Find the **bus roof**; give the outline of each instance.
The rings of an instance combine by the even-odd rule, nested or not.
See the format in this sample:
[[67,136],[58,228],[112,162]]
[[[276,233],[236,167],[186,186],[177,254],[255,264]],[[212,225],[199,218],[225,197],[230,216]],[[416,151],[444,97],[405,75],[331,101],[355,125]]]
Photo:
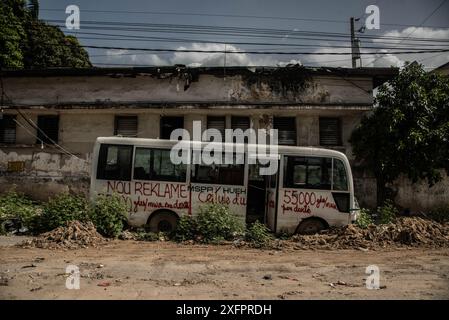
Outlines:
[[[161,148],[170,148],[180,142],[188,145],[193,144],[200,144],[201,146],[212,145],[233,146],[239,145],[245,148],[256,145],[253,145],[237,143],[222,143],[202,141],[183,141],[160,139],[138,138],[132,138],[116,136],[110,137],[98,137],[95,143],[104,144],[117,144],[141,146]],[[323,148],[313,147],[292,146],[278,145],[278,153],[283,154],[295,155],[324,156],[348,159],[344,153],[335,150]],[[270,147],[267,145],[258,145],[259,148],[265,146]]]

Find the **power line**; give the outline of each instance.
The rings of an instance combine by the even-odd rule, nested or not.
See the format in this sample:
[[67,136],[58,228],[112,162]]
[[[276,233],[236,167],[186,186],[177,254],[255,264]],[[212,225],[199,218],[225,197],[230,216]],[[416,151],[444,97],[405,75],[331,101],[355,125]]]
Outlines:
[[[128,41],[142,41],[163,42],[186,43],[222,44],[244,45],[255,46],[270,46],[293,47],[318,47],[333,48],[331,47],[340,48],[350,48],[350,46],[342,46],[324,45],[310,44],[288,43],[280,43],[258,42],[226,41],[208,40],[192,39],[180,38],[158,37],[140,36],[136,35],[116,34],[81,32],[74,33],[77,39],[98,40],[105,40],[109,41],[113,40]],[[401,46],[389,47],[364,47],[370,49],[401,49],[408,48],[413,49],[417,44],[401,44]],[[421,44],[427,47],[436,47],[449,46],[449,42],[446,44]],[[110,38],[104,38],[92,37],[78,36],[78,34],[85,35],[83,34],[106,37],[112,37]],[[375,44],[381,43],[376,41],[371,43]],[[341,42],[347,42],[346,40]],[[392,42],[387,44],[393,44]]]
[[[347,21],[343,20],[330,19],[312,18],[284,17],[268,16],[246,15],[223,14],[203,13],[193,13],[185,12],[181,13],[177,12],[151,11],[138,11],[116,10],[93,10],[83,9],[82,12],[101,13],[133,14],[158,15],[185,16],[194,16],[217,17],[227,17],[231,18],[252,19],[266,19],[273,20],[296,21],[321,22],[332,23],[347,24]],[[54,8],[40,8],[40,12],[41,11],[65,12],[65,8],[58,9]],[[410,27],[415,26],[409,24],[387,23],[382,23],[383,25],[392,26]],[[424,27],[435,28],[449,28],[449,26],[439,26],[431,25]]]
[[[244,36],[276,36],[276,38],[288,36],[287,38],[295,39],[294,36],[290,36],[290,34],[306,36],[342,38],[347,39],[347,33],[308,31],[281,29],[253,28],[233,27],[198,25],[166,24],[138,23],[134,23],[115,21],[83,21],[83,29],[93,29],[131,31],[163,33],[179,33],[200,34],[221,35]],[[412,41],[449,42],[448,38],[424,38],[406,37],[390,36],[360,35],[359,38],[364,39],[377,39],[397,41],[402,39]],[[54,26],[65,28],[65,20],[44,20],[50,23],[61,23]],[[97,25],[101,25],[101,27],[94,27]]]
[[[303,47],[322,48],[341,48],[350,49],[352,46],[332,45],[300,44],[289,44],[285,47],[299,48]],[[283,44],[265,43],[236,42],[229,42],[231,43],[223,42],[209,42],[206,41],[198,43],[208,44],[220,44],[224,45],[229,44],[243,45],[258,46],[274,46],[281,45]],[[144,39],[113,38],[106,38],[90,37],[78,36],[77,39],[90,40],[115,41],[139,41],[148,42],[148,40]],[[396,50],[400,49],[419,50],[426,50],[428,46],[424,47],[408,47],[410,46],[381,47],[377,46],[373,47],[367,46],[363,49],[375,49]],[[445,45],[435,45],[436,49],[444,49],[448,48],[449,44]],[[167,40],[150,40],[156,42],[173,42],[169,40]],[[266,50],[285,50],[283,49],[270,48]],[[178,41],[172,41],[175,42],[180,42]],[[193,41],[192,43],[197,43]]]
[[[422,21],[418,27],[417,27],[404,38],[404,40],[408,38],[420,27],[432,16],[433,16],[433,14],[439,10],[446,1],[447,0],[443,0],[426,18]],[[366,66],[368,66],[372,64],[377,61],[380,57],[379,57],[375,59]],[[400,44],[403,40],[399,42]]]
[[[288,54],[293,55],[302,55],[300,54],[309,55],[350,55],[350,52],[292,52],[260,51],[235,51],[213,50],[180,49],[149,48],[120,47],[99,46],[85,45],[80,45],[85,48],[102,49],[122,50],[139,51],[162,52],[175,52],[198,53],[219,53],[240,54],[280,54],[284,55]],[[408,54],[421,53],[444,52],[449,52],[449,49],[428,49],[430,50],[410,51],[400,51],[386,52],[382,54]],[[360,54],[368,55],[373,54],[379,54],[375,52],[360,52]]]

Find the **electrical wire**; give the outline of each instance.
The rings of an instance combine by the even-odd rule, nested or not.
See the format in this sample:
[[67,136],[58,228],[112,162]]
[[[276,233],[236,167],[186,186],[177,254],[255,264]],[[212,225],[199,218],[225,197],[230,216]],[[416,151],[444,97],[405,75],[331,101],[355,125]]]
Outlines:
[[[293,21],[323,22],[330,23],[334,23],[347,24],[347,21],[343,20],[330,19],[314,18],[285,17],[273,16],[242,15],[228,14],[200,13],[182,12],[150,11],[140,11],[118,10],[99,10],[83,9],[82,12],[93,13],[110,13],[123,15],[124,14],[133,14],[156,15],[184,16],[192,16],[215,17],[223,17],[245,19],[266,19],[270,20]],[[65,8],[57,9],[59,8],[40,8],[39,11],[60,12],[65,12]],[[383,22],[382,24],[388,26],[393,26],[408,27],[415,26],[409,24],[387,23]],[[449,26],[440,26],[430,25],[424,27],[435,28],[449,28]],[[376,0],[375,4],[379,3]],[[361,19],[365,14],[360,17]]]

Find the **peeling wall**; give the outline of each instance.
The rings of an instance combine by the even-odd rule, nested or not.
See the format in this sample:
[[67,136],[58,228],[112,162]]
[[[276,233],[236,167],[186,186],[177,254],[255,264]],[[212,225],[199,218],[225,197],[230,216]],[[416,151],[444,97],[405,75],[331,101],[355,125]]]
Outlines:
[[[45,151],[35,148],[0,148],[0,193],[13,189],[26,194],[37,200],[46,200],[53,195],[64,192],[82,193],[87,195],[90,182],[90,158],[88,154],[85,159],[74,156],[70,156],[55,150],[49,150],[47,147]],[[24,170],[19,172],[12,172],[8,171],[8,162],[18,162],[24,162]]]
[[120,78],[100,76],[80,77],[4,78],[4,87],[9,96],[16,104],[25,105],[52,105],[76,103],[113,103],[148,102],[211,102],[222,101],[249,103],[266,103],[270,102],[287,103],[300,102],[304,103],[325,104],[330,103],[334,104],[353,103],[368,104],[372,103],[372,78],[351,78],[350,82],[344,80],[340,77],[330,76],[316,76],[311,79],[309,85],[304,91],[294,92],[274,92],[266,83],[248,83],[242,76],[218,77],[211,75],[199,75],[198,81],[192,82],[186,91],[184,88],[184,82],[177,78],[158,79],[150,76],[140,75],[142,76]]
[[449,207],[449,178],[444,171],[442,173],[443,180],[431,187],[430,188],[426,180],[421,180],[414,184],[406,177],[402,176],[395,181],[391,186],[395,195],[395,200],[397,204],[404,208],[410,208],[416,211],[420,210],[425,211],[429,209],[441,207]]

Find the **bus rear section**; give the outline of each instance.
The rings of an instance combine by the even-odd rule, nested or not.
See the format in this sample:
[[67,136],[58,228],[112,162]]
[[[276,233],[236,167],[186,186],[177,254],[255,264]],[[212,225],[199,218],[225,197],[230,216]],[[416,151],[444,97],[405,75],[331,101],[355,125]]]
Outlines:
[[272,185],[269,189],[270,199],[267,220],[270,229],[278,233],[291,233],[312,234],[332,226],[343,226],[355,221],[357,212],[355,204],[352,175],[349,162],[345,155],[337,151],[312,148],[308,151],[290,149],[280,155],[280,169],[277,177],[273,177]]

